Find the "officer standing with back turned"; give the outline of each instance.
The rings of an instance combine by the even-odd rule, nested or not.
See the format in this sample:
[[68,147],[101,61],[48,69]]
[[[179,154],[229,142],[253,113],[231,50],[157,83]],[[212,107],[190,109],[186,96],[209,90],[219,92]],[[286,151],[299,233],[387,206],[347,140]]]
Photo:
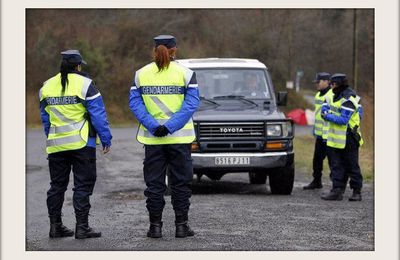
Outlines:
[[169,179],[171,190],[171,200],[175,213],[176,237],[194,236],[194,233],[188,225],[188,213],[190,204],[191,190],[190,186],[193,176],[193,171],[191,155],[191,144],[195,139],[195,134],[192,116],[199,104],[199,92],[195,73],[174,61],[177,49],[175,36],[167,35],[160,35],[154,38],[155,45],[153,51],[154,61],[136,72],[133,85],[130,91],[129,107],[140,123],[136,139],[145,146],[144,177],[147,187],[144,193],[147,198],[146,205],[149,214],[150,226],[147,236],[153,238],[162,238],[162,214],[165,204],[164,195],[166,188],[165,182],[167,168],[170,174]]
[[362,201],[361,192],[363,179],[359,165],[359,147],[363,144],[363,140],[361,136],[360,125],[360,98],[356,94],[348,85],[346,75],[341,73],[337,73],[331,76],[331,83],[333,94],[321,108],[321,115],[323,119],[329,122],[329,126],[327,140],[327,146],[328,160],[332,176],[332,189],[328,194],[324,194],[321,198],[325,200],[343,200],[343,192],[347,184],[347,178],[350,177],[350,188],[354,191],[349,199],[351,201]]
[[316,74],[316,77],[313,82],[316,84],[318,91],[315,96],[315,121],[314,125],[315,145],[313,160],[313,179],[311,183],[302,188],[306,190],[314,189],[318,189],[322,188],[322,182],[321,182],[323,166],[323,162],[326,157],[326,140],[328,128],[328,122],[322,119],[321,114],[321,109],[322,105],[327,97],[333,93],[330,87],[330,74],[325,72],[320,72]]
[[61,53],[62,57],[60,72],[45,82],[39,93],[41,117],[47,141],[47,148],[51,183],[47,195],[47,204],[50,221],[50,230],[49,234],[50,238],[74,236],[74,232],[63,225],[61,218],[65,192],[67,189],[71,168],[74,174],[73,203],[76,219],[75,239],[100,237],[101,233],[93,230],[88,223],[88,216],[91,205],[89,199],[92,194],[96,180],[96,135],[98,135],[102,144],[104,154],[110,151],[111,142],[112,138],[103,102],[101,95],[88,75],[82,72],[82,64],[86,64],[78,50],[68,50]]

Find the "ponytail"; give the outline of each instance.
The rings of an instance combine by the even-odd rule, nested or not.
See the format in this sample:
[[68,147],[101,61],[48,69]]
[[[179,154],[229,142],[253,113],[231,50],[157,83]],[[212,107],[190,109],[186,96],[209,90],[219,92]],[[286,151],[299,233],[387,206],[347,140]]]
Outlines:
[[160,45],[154,48],[154,60],[158,68],[159,72],[169,67],[169,65],[171,61],[174,57],[176,52],[176,48],[172,48],[168,49],[165,45]]
[[66,59],[63,59],[60,66],[61,79],[62,91],[63,95],[65,93],[65,89],[68,84],[68,73],[74,70],[79,64],[73,63],[68,62]]
[[62,93],[64,93],[65,92],[65,88],[68,83],[68,64],[67,60],[63,59],[61,63],[60,69],[61,77]]
[[168,49],[163,45],[158,45],[154,50],[154,59],[159,71],[161,71],[168,67],[170,62],[170,58],[169,56]]

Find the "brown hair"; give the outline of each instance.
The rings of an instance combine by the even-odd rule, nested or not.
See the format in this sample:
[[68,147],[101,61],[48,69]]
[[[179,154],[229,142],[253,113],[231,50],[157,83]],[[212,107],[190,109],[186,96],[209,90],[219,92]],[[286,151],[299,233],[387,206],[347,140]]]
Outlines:
[[167,49],[167,47],[163,45],[158,45],[160,46],[155,47],[153,51],[154,60],[160,72],[161,71],[168,67],[169,66],[171,59],[171,57],[175,57],[176,52],[176,48],[175,47],[173,48]]

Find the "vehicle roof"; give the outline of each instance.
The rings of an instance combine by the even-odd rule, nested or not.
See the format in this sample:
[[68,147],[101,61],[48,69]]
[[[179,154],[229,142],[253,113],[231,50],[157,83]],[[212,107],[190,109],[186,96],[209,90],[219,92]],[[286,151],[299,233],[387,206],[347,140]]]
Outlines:
[[231,58],[199,58],[197,59],[181,59],[175,60],[179,63],[186,67],[191,68],[257,68],[268,69],[265,65],[256,59]]

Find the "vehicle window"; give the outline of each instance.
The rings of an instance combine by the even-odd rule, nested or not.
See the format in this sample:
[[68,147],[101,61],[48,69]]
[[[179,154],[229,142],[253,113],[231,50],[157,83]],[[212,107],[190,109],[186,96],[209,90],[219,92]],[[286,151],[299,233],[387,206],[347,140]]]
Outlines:
[[270,99],[271,97],[266,77],[265,71],[260,69],[197,69],[196,72],[197,79],[199,86],[199,91],[201,96],[211,99],[216,96],[227,95],[233,95],[244,96],[245,98],[256,99]]

